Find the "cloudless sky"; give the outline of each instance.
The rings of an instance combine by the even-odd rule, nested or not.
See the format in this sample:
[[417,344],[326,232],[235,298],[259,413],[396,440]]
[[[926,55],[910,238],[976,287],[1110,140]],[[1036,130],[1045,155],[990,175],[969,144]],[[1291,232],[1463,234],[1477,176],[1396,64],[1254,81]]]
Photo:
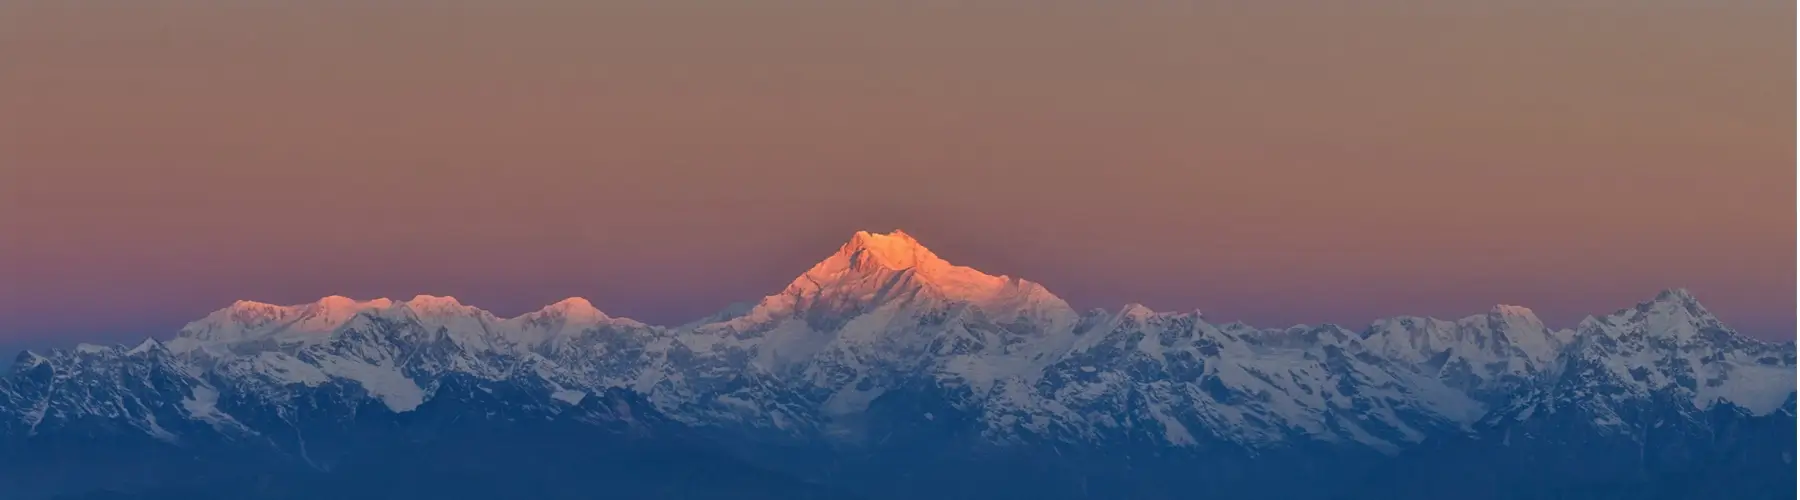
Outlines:
[[1734,327],[1764,339],[1794,338],[1794,1],[1782,0],[1228,2],[924,1],[415,1],[72,0],[0,3],[0,346],[159,337],[236,299],[299,304],[333,293],[363,298],[443,294],[510,316],[568,296],[586,296],[606,312],[669,325],[776,291],[859,229],[904,228],[949,261],[1039,281],[1077,306],[1115,308],[1129,302],[1269,326],[1329,322],[1358,326],[1396,313],[1459,317],[1502,303],[1530,306],[1557,328],[1651,298],[1661,288],[1686,287]]

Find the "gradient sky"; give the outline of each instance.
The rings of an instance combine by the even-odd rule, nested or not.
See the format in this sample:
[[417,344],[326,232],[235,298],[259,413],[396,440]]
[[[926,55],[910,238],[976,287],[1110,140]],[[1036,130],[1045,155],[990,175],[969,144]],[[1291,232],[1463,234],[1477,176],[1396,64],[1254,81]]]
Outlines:
[[1650,298],[1662,287],[1687,287],[1737,329],[1767,339],[1795,336],[1794,1],[1790,0],[1373,0],[1356,2],[772,1],[57,0],[0,3],[0,345],[159,337],[237,298],[300,304],[331,293],[361,298],[446,294],[509,316],[576,294],[615,315],[674,324],[775,291],[859,230],[905,229],[952,262],[1039,281],[1077,306],[1115,308],[1128,302],[1271,326],[1329,321],[1356,326],[1396,313],[1459,317],[1503,303],[1531,306],[1558,328]]

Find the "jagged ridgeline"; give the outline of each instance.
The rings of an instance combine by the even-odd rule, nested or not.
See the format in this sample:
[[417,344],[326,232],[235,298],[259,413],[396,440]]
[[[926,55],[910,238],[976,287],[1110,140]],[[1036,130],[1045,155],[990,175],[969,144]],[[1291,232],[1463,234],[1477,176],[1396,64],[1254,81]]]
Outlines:
[[1399,316],[1356,330],[1330,325],[1267,329],[1133,307],[1078,312],[1037,283],[951,265],[904,233],[861,233],[775,294],[675,328],[605,315],[584,299],[568,299],[516,318],[500,318],[447,297],[360,301],[335,296],[292,307],[241,301],[186,326],[171,340],[22,354],[0,384],[0,496],[7,498],[1193,498],[1408,499],[1469,498],[1795,498],[1795,347],[1739,336],[1679,288],[1567,329],[1549,329],[1528,309],[1506,305],[1455,321]]

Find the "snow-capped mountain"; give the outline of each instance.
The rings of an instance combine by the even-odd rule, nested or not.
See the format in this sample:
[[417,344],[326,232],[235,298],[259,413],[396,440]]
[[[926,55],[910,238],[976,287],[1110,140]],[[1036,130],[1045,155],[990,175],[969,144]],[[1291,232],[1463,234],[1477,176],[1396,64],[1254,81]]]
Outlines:
[[385,310],[394,306],[394,302],[384,299],[361,302],[341,296],[329,296],[309,305],[281,306],[250,301],[239,301],[188,325],[178,332],[170,347],[177,352],[185,352],[197,349],[227,349],[233,346],[239,346],[254,350],[272,347],[320,342],[328,339],[331,333],[357,315],[364,312]]
[[[0,439],[23,461],[61,439],[137,439],[154,448],[208,446],[279,457],[316,471],[369,455],[373,436],[418,427],[445,411],[487,422],[590,422],[655,421],[735,444],[725,447],[753,455],[774,445],[807,456],[886,456],[925,449],[999,453],[1031,449],[1109,457],[1152,456],[1162,464],[1232,464],[1316,460],[1325,474],[1351,475],[1368,458],[1402,456],[1450,436],[1549,436],[1554,443],[1583,443],[1587,436],[1638,435],[1677,416],[1703,432],[1718,425],[1710,413],[1726,407],[1746,418],[1793,418],[1795,345],[1760,342],[1732,332],[1684,290],[1667,290],[1650,301],[1561,330],[1551,330],[1528,309],[1504,305],[1458,320],[1403,317],[1378,320],[1360,331],[1329,324],[1273,329],[1210,323],[1198,312],[1156,312],[1137,305],[1080,313],[1037,283],[952,265],[903,232],[861,233],[776,293],[679,327],[662,327],[610,316],[577,297],[510,319],[443,297],[361,301],[335,296],[292,307],[241,301],[189,324],[168,341],[23,354],[0,384]],[[45,480],[0,476],[0,484],[43,486]],[[796,475],[823,474],[822,469],[796,466]]]
[[1557,377],[1523,392],[1489,416],[1490,424],[1528,420],[1539,412],[1570,420],[1569,425],[1591,426],[1598,433],[1631,435],[1659,423],[1638,418],[1637,412],[1667,410],[1690,417],[1725,404],[1757,417],[1783,411],[1783,405],[1792,402],[1795,391],[1795,351],[1791,344],[1770,344],[1749,339],[1731,331],[1685,290],[1667,290],[1648,302],[1600,318],[1590,317],[1581,322],[1573,344],[1560,356]]
[[[1757,342],[1732,332],[1684,290],[1666,290],[1651,301],[1601,317],[1586,318],[1575,331],[1571,341],[1537,383],[1523,386],[1472,426],[1470,432],[1444,436],[1395,460],[1394,473],[1424,477],[1449,473],[1442,464],[1482,463],[1481,469],[1457,468],[1454,482],[1426,481],[1407,483],[1403,497],[1424,498],[1458,495],[1470,498],[1500,498],[1574,496],[1568,490],[1604,491],[1618,498],[1790,498],[1794,479],[1795,381],[1793,345]],[[1395,495],[1393,479],[1373,481],[1380,494]]]

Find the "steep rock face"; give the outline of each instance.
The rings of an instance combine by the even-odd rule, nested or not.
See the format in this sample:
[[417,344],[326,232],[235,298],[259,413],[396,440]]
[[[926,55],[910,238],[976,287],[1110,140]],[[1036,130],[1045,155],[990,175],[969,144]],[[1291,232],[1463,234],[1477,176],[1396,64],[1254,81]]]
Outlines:
[[[1311,498],[1341,490],[1370,468],[1487,467],[1496,482],[1588,463],[1593,475],[1635,485],[1699,460],[1792,460],[1792,448],[1766,445],[1793,416],[1794,345],[1758,342],[1734,333],[1682,289],[1563,331],[1551,331],[1527,309],[1507,305],[1455,321],[1408,317],[1379,320],[1360,332],[1329,324],[1264,330],[1239,323],[1214,324],[1198,313],[1160,313],[1138,306],[1078,313],[1037,283],[954,266],[903,233],[861,233],[775,294],[680,327],[666,328],[607,315],[583,299],[569,299],[514,318],[501,318],[448,297],[361,301],[335,296],[291,307],[241,301],[189,325],[169,341],[24,354],[0,383],[0,438],[10,463],[75,468],[99,455],[44,459],[48,449],[139,450],[108,469],[115,485],[142,485],[181,471],[159,456],[174,451],[238,464],[337,474],[407,443],[440,442],[462,425],[472,430],[602,428],[606,435],[684,436],[783,468],[786,474],[821,482],[852,478],[899,492],[954,494],[907,488],[950,483],[971,498],[1028,491],[1040,498],[1081,498],[1094,488],[1136,492],[1126,498],[1168,498],[1201,492],[1232,497]],[[44,466],[0,474],[0,486],[41,493],[83,484],[79,477],[46,478],[59,469]],[[1307,470],[1313,484],[1285,484],[1279,471]],[[1612,453],[1603,457],[1568,452],[1580,446]]]

